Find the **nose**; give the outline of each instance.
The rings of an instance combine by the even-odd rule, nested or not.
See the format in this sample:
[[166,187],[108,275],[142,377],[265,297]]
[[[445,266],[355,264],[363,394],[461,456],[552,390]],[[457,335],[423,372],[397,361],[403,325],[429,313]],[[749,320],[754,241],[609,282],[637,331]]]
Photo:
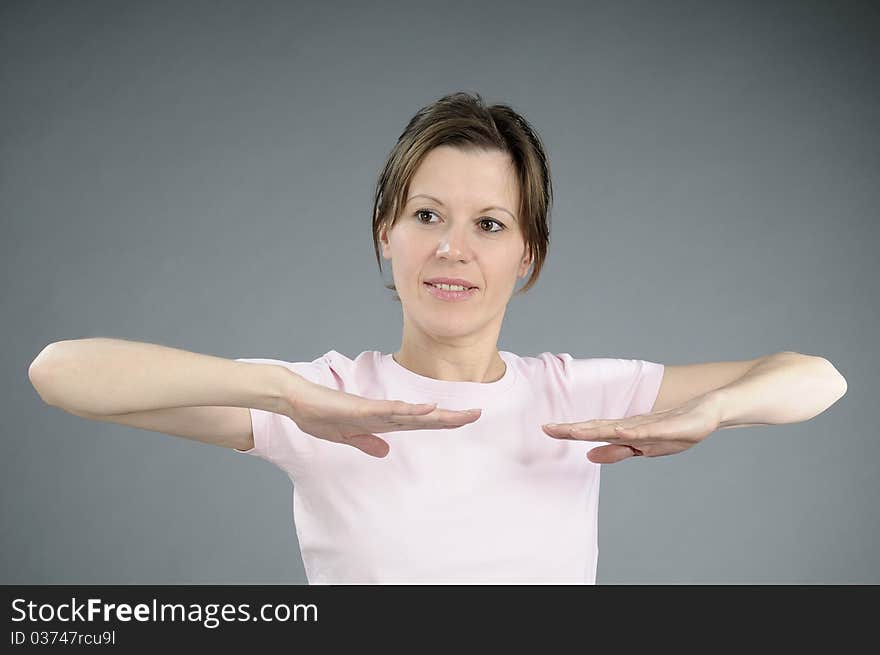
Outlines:
[[467,238],[463,231],[451,227],[441,235],[438,244],[436,252],[437,257],[443,259],[454,259],[464,261],[470,258],[470,249],[467,243]]

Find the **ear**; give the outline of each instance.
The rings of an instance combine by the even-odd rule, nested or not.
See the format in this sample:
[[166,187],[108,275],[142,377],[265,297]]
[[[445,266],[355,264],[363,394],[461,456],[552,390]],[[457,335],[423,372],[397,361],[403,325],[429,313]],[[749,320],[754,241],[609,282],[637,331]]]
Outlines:
[[381,247],[382,255],[386,260],[391,260],[390,246],[388,242],[387,227],[381,227],[379,233],[379,239]]
[[520,278],[524,277],[528,271],[532,261],[531,256],[530,249],[527,244],[525,254],[519,269],[518,274]]

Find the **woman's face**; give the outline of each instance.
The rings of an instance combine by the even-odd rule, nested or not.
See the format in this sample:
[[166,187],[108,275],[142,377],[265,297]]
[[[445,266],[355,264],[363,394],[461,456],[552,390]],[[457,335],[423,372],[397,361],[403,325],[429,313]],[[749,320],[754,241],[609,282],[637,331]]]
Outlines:
[[[465,151],[449,146],[440,146],[428,152],[412,178],[403,210],[391,230],[380,232],[383,257],[391,261],[394,282],[406,316],[436,336],[461,336],[481,331],[494,322],[499,330],[506,306],[514,291],[517,279],[526,275],[529,267],[523,233],[518,223],[519,192],[515,169],[508,154],[497,151]],[[430,292],[425,280],[437,277],[462,278],[478,288],[466,299],[452,302],[438,298]]]

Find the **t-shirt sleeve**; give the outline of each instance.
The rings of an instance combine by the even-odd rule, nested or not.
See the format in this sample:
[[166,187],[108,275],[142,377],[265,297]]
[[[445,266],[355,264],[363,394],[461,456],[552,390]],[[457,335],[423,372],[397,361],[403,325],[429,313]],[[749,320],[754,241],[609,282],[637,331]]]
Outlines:
[[[316,439],[312,435],[302,432],[294,421],[288,416],[256,408],[249,408],[253,433],[254,447],[247,450],[233,449],[235,452],[255,456],[270,462],[291,474],[295,473],[300,464],[309,439]],[[234,361],[247,363],[280,365],[298,374],[311,382],[330,387],[328,375],[329,369],[328,361],[323,357],[310,362],[289,362],[281,360],[265,358],[238,358]]]
[[638,359],[605,359],[603,372],[606,388],[612,389],[612,396],[618,399],[622,412],[620,417],[626,417],[650,413],[659,393],[665,365],[656,362]]
[[585,419],[588,412],[598,418],[620,418],[649,413],[657,399],[665,366],[656,362],[641,359],[603,358],[576,359],[566,352],[556,356],[560,361],[565,382],[568,387],[575,415]]

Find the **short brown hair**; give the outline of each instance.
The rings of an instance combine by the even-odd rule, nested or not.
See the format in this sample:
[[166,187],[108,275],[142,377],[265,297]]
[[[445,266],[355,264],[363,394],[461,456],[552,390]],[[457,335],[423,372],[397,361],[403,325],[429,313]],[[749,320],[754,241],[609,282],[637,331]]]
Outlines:
[[[381,276],[382,268],[379,238],[382,227],[393,227],[403,208],[412,177],[427,153],[437,146],[448,145],[467,150],[499,150],[508,154],[515,165],[520,191],[519,221],[527,249],[532,258],[532,273],[527,282],[517,293],[524,293],[536,283],[545,260],[549,244],[549,218],[553,195],[548,156],[539,136],[525,119],[508,105],[496,104],[487,107],[479,93],[472,94],[460,91],[445,96],[419,110],[409,122],[388,157],[377,182],[374,199],[372,228],[374,248]],[[401,301],[393,283],[385,286],[394,291],[395,300]]]

